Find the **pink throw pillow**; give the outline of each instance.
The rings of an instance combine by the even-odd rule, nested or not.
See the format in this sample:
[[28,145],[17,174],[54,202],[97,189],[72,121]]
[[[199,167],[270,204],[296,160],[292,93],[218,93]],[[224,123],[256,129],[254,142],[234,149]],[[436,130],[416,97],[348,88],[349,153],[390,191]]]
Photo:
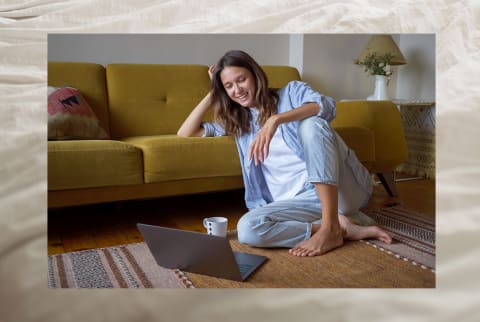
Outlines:
[[99,121],[92,109],[88,103],[76,88],[70,87],[64,87],[56,89],[49,87],[48,104],[48,140],[54,140],[77,139],[109,139],[108,135],[104,129],[100,126]]

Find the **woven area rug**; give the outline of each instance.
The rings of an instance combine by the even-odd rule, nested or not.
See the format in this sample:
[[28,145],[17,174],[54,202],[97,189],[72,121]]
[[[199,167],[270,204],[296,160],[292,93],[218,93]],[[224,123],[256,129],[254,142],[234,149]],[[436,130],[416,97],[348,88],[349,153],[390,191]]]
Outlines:
[[395,254],[395,256],[400,257],[404,260],[411,261],[413,265],[420,265],[431,269],[435,269],[435,222],[433,218],[427,217],[406,209],[401,206],[396,206],[377,210],[364,212],[370,217],[380,226],[390,233],[393,238],[393,243],[389,245],[375,240],[365,241],[366,243]]
[[48,284],[50,288],[161,288],[189,288],[193,286],[181,271],[165,269],[156,264],[145,243],[136,243],[122,246],[103,248],[48,256]]
[[435,287],[435,273],[434,269],[435,255],[435,241],[434,224],[427,218],[398,206],[366,213],[393,235],[394,243],[390,245],[375,241],[346,242],[344,246],[322,256],[300,258],[290,255],[286,249],[271,249],[255,248],[241,244],[237,241],[235,232],[229,232],[228,236],[233,250],[267,256],[269,260],[244,282],[238,282],[175,270],[165,269],[157,265],[145,243],[140,243],[48,256],[49,288],[150,288],[154,287],[171,288],[237,288],[241,287],[268,288],[427,288]]

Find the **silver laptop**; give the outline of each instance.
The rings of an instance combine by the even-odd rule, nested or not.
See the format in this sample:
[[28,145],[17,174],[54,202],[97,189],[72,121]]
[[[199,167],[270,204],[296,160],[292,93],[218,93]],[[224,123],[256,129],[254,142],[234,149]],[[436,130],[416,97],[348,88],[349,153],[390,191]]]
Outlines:
[[263,256],[232,251],[229,241],[226,237],[213,236],[201,233],[162,227],[138,223],[137,226],[149,248],[158,265],[169,269],[173,269],[177,268],[184,271],[239,281],[243,281],[257,269],[261,265],[266,261],[267,257]]

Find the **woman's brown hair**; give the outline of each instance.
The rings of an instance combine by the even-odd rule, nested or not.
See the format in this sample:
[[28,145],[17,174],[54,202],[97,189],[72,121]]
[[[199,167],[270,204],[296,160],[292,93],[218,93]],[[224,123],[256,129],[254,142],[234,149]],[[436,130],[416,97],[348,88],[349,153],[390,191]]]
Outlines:
[[268,79],[264,71],[252,57],[243,51],[233,50],[228,52],[221,57],[216,66],[212,79],[212,96],[215,103],[214,119],[224,127],[226,134],[238,136],[251,131],[250,126],[251,115],[248,108],[243,107],[239,104],[230,99],[224,88],[223,84],[220,78],[220,73],[225,67],[232,66],[241,67],[245,68],[251,72],[254,78],[256,91],[255,94],[256,107],[259,111],[258,122],[260,126],[264,125],[268,118],[277,112],[277,108],[278,96],[275,90],[268,88]]

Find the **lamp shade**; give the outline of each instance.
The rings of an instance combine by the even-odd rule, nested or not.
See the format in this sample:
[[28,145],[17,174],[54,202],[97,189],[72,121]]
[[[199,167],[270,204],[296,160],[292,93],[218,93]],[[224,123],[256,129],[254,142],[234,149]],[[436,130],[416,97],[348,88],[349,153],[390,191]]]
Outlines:
[[406,64],[406,60],[402,54],[400,50],[390,35],[373,35],[369,40],[366,46],[357,58],[356,62],[363,61],[369,54],[375,53],[380,56],[382,56],[388,53],[392,54],[393,56],[392,60],[390,61],[390,65],[401,65]]

